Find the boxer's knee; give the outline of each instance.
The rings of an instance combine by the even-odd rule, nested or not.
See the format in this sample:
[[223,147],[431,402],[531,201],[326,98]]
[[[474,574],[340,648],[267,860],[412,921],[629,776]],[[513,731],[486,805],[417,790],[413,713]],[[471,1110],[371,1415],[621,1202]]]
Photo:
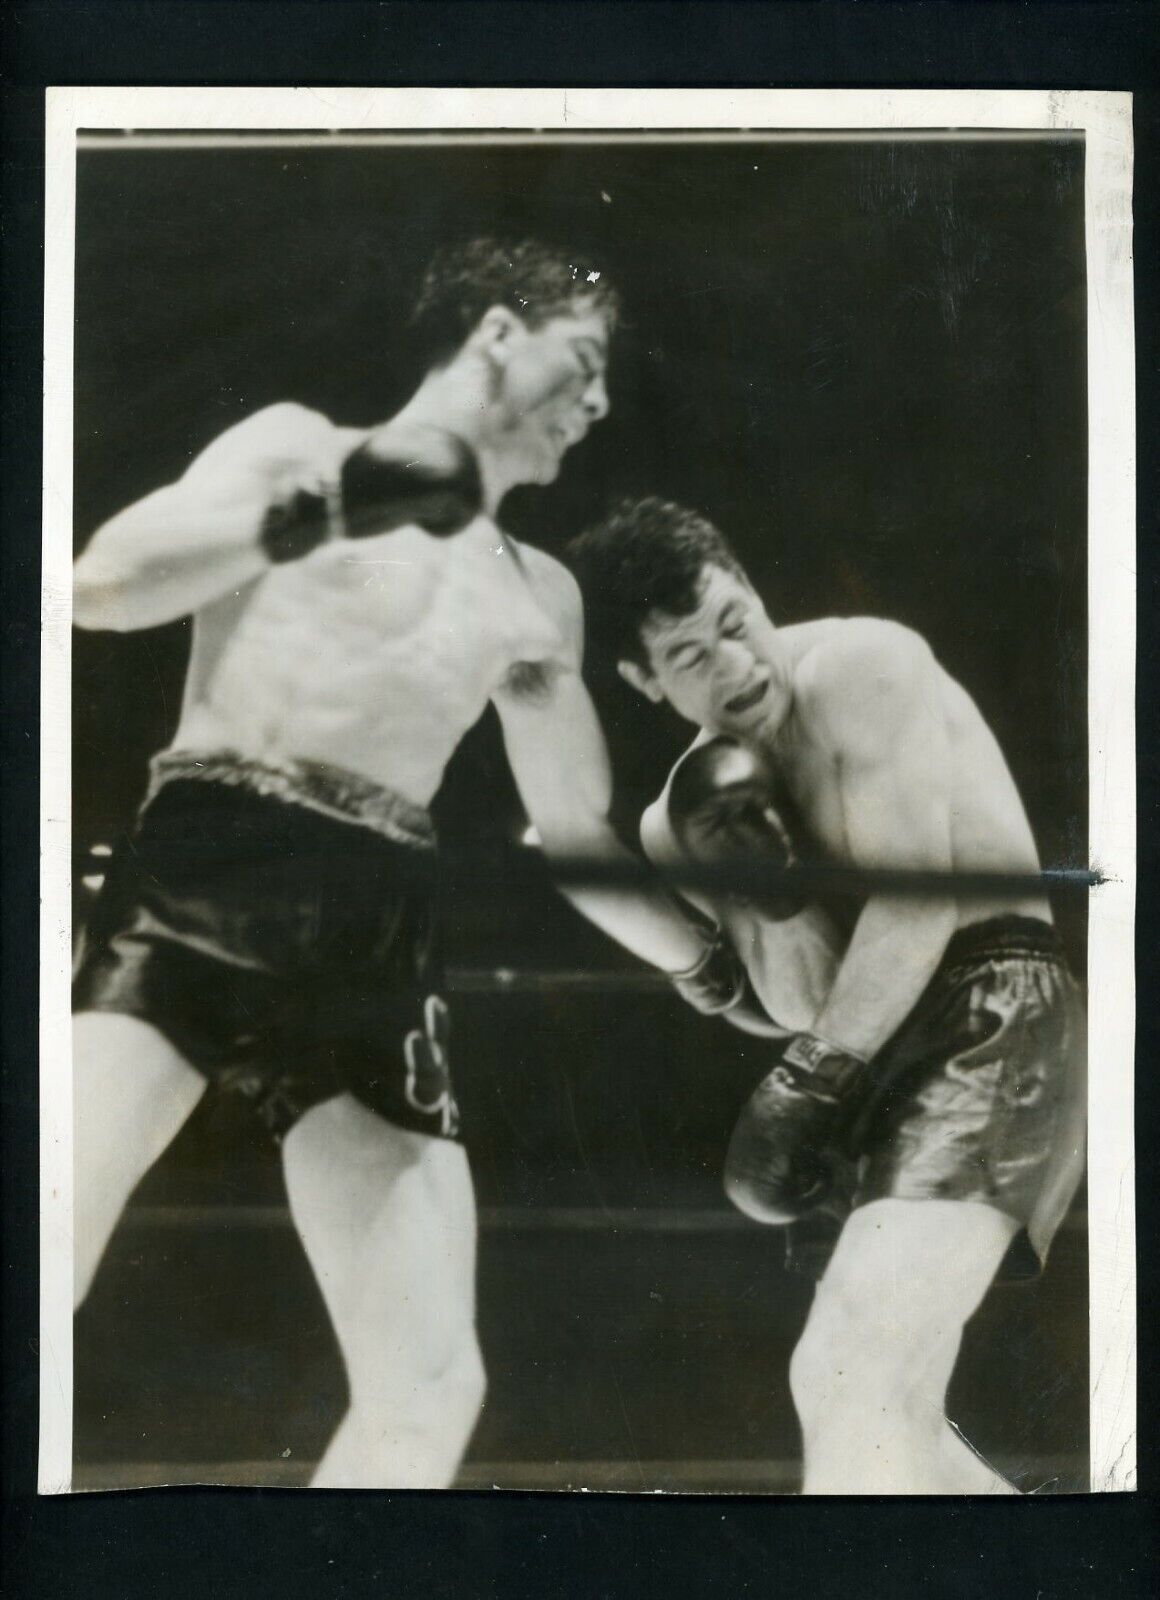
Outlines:
[[368,1420],[379,1418],[397,1424],[410,1417],[415,1425],[470,1430],[482,1407],[486,1392],[486,1376],[482,1353],[473,1329],[423,1344],[415,1339],[400,1347],[380,1350],[378,1360],[350,1371],[351,1409]]
[[487,1383],[485,1366],[478,1341],[473,1331],[462,1336],[449,1360],[431,1379],[435,1394],[448,1411],[464,1421],[473,1424],[483,1406]]
[[846,1418],[855,1413],[868,1418],[922,1408],[922,1381],[929,1367],[930,1355],[910,1328],[892,1324],[879,1308],[842,1293],[827,1292],[821,1289],[790,1362],[790,1388],[804,1429],[823,1427],[828,1419]]
[[452,1485],[478,1419],[485,1393],[484,1368],[474,1334],[461,1337],[439,1363],[389,1360],[361,1375],[352,1372],[350,1405],[312,1481],[315,1486],[443,1489]]

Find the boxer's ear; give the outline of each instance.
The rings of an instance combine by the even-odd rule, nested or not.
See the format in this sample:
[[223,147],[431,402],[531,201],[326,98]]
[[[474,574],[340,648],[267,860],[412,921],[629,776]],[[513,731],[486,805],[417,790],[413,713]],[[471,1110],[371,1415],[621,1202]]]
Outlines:
[[654,675],[632,660],[620,660],[617,669],[622,678],[640,693],[656,704],[661,703],[665,698],[663,689]]
[[476,327],[473,342],[485,351],[491,360],[500,365],[506,364],[519,333],[526,330],[526,326],[518,315],[505,305],[494,305],[484,313]]

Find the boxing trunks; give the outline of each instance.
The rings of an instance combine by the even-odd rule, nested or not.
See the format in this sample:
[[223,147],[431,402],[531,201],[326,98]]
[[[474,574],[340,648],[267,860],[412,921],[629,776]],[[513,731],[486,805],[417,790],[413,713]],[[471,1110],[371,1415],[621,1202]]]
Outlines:
[[1083,1169],[1086,1102],[1086,1022],[1077,986],[1067,969],[1056,930],[1038,919],[1004,916],[959,930],[950,941],[936,974],[904,1023],[870,1065],[872,1088],[846,1141],[851,1158],[842,1195],[830,1217],[808,1219],[789,1228],[789,1266],[815,1276],[823,1270],[839,1226],[850,1209],[881,1198],[966,1200],[990,1205],[1022,1224],[999,1274],[1008,1280],[1035,1277],[1079,1184]]
[[434,829],[425,810],[357,775],[306,761],[267,765],[234,754],[169,751],[154,760],[150,788],[134,829],[115,852],[85,933],[74,985],[74,1010],[122,1013],[150,1023],[212,1084],[248,1099],[271,1134],[279,1139],[308,1107],[345,1091],[400,1127],[444,1138],[456,1138],[459,1119],[449,1072],[447,1010],[442,998],[433,913],[437,861]]

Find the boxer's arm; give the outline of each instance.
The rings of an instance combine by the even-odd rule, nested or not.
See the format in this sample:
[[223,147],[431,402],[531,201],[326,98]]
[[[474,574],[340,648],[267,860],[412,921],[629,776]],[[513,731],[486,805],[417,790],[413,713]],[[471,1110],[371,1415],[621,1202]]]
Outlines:
[[[927,645],[915,634],[890,624],[874,623],[826,653],[813,672],[800,701],[805,717],[829,739],[836,766],[849,858],[856,867],[949,872],[952,866],[951,835],[950,752],[937,667]],[[815,1034],[829,1043],[868,1060],[885,1044],[918,1000],[937,967],[958,919],[954,897],[876,894],[865,903],[827,999],[814,1023]]]
[[561,568],[549,575],[548,609],[562,629],[559,658],[518,668],[494,699],[501,721],[507,754],[523,804],[549,858],[614,865],[625,875],[625,887],[561,885],[562,892],[583,915],[638,957],[671,974],[695,967],[705,952],[705,940],[656,878],[618,838],[609,820],[612,786],[607,748],[594,707],[580,673],[580,597],[570,576]]
[[[662,872],[667,869],[676,872],[688,861],[674,836],[668,814],[668,788],[642,815],[639,831],[641,846],[647,858]],[[678,885],[678,894],[711,922],[724,926],[721,908],[702,892],[684,885]]]
[[619,840],[609,820],[611,778],[605,742],[590,697],[577,671],[557,664],[544,669],[540,683],[497,694],[495,701],[501,719],[507,753],[523,803],[549,858],[590,860],[597,865],[615,865],[625,876],[624,888],[561,884],[561,891],[584,916],[640,958],[670,973],[694,968],[704,951],[705,941],[660,883]]
[[142,498],[99,528],[74,566],[74,620],[79,627],[122,631],[156,626],[193,613],[260,577],[271,565],[259,538],[269,508],[318,475],[318,459],[335,450],[335,440],[363,437],[351,430],[338,430],[321,414],[290,402],[266,408],[228,430],[196,458],[180,479]]
[[[737,952],[749,977],[751,999],[730,1012],[726,1019],[744,1031],[768,1037],[783,1037],[796,1030],[810,1027],[829,993],[842,945],[831,917],[818,905],[806,903],[792,915],[764,916],[760,908],[729,895],[716,897],[680,886],[680,895],[721,928]],[[640,836],[645,855],[661,870],[679,871],[690,859],[676,837],[669,817],[671,778],[664,791],[642,814]],[[690,748],[690,753],[712,740],[703,732]]]
[[[736,1002],[721,1013],[722,1019],[739,1030],[758,1037],[781,1038],[788,1031],[776,1018],[756,988],[753,958],[753,940],[739,937],[741,918],[703,893],[678,884],[678,893],[717,929],[735,955],[747,977]],[[641,819],[640,838],[646,857],[662,872],[668,870],[678,874],[688,861],[673,833],[668,817],[667,788],[665,793],[646,810]]]

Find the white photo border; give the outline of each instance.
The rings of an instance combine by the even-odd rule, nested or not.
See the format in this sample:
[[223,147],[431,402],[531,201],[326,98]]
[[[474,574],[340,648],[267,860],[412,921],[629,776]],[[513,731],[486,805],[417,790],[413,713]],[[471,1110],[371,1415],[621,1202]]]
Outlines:
[[992,90],[837,90],[53,87],[46,90],[45,369],[42,624],[40,1029],[41,1260],[39,1492],[68,1493],[72,1471],[72,1380],[73,1216],[71,1048],[71,723],[73,280],[77,143],[123,143],[127,131],[156,144],[419,142],[454,140],[713,138],[852,139],[908,134],[937,140],[988,130],[1008,134],[1081,133],[1085,136],[1089,440],[1089,863],[1103,875],[1090,897],[1088,957],[1089,1036],[1097,1093],[1089,1096],[1090,1487],[1094,1492],[1132,1490],[1136,1482],[1136,1319],[1133,1104],[1136,841],[1135,762],[1135,432],[1132,230],[1132,97],[1121,92]]

